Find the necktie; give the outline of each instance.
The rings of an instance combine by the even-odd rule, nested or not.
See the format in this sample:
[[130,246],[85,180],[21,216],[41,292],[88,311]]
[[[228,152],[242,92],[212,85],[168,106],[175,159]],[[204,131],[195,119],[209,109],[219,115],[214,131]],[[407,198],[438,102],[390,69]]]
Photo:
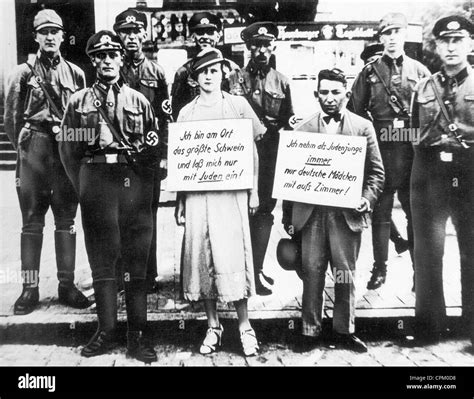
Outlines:
[[[113,141],[113,135],[108,125],[99,113],[100,134],[99,138],[100,136],[99,144],[102,149],[108,147]],[[110,87],[106,98],[105,106],[105,110],[108,117],[111,122],[115,121],[114,120],[115,108],[115,98],[114,93],[112,87]]]

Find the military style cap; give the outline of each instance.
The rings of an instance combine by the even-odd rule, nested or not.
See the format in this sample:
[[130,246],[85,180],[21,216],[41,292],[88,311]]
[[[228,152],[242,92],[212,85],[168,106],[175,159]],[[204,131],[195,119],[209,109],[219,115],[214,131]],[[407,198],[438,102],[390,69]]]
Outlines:
[[45,9],[38,12],[34,18],[33,25],[34,30],[37,31],[43,28],[49,27],[53,27],[63,29],[63,22],[61,18],[54,10],[50,9]]
[[463,37],[470,36],[474,31],[474,26],[472,22],[465,18],[456,14],[451,16],[445,17],[438,20],[435,24],[433,30],[433,34],[436,38],[443,37]]
[[193,73],[195,73],[202,69],[214,64],[219,63],[227,63],[227,60],[223,56],[221,52],[217,49],[208,47],[204,49],[196,55],[196,56],[193,60],[191,67]]
[[399,28],[407,28],[408,24],[406,17],[400,13],[389,13],[384,16],[380,21],[379,25],[378,34],[382,34],[390,29]]
[[272,22],[257,22],[252,24],[247,27],[241,32],[241,36],[242,40],[246,42],[252,40],[275,40],[278,36],[278,27]]
[[87,43],[86,48],[86,54],[91,55],[98,52],[105,51],[122,51],[122,45],[120,40],[118,36],[112,32],[107,30],[101,30],[90,37]]
[[375,43],[367,45],[360,55],[360,58],[365,61],[366,61],[370,58],[376,55],[382,55],[384,50],[384,48],[383,44],[378,43]]
[[147,29],[147,19],[145,14],[132,9],[126,10],[116,16],[114,25],[113,26],[114,31],[117,32],[121,29],[132,28],[142,28]]
[[191,32],[197,29],[204,28],[213,28],[217,30],[217,31],[221,31],[222,27],[222,23],[219,17],[209,12],[200,12],[193,14],[188,23],[188,27]]

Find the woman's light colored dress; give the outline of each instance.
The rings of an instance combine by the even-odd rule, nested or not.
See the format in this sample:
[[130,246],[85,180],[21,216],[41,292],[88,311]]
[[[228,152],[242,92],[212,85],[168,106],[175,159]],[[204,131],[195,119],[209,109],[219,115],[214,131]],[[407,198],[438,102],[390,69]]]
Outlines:
[[[230,302],[247,298],[255,294],[255,289],[250,232],[248,214],[248,190],[231,190],[225,191],[185,192],[185,224],[184,249],[182,262],[183,272],[183,291],[185,299],[193,301],[208,299]],[[265,129],[245,98],[222,92],[223,96],[217,103],[209,105],[201,103],[199,96],[180,111],[177,122],[198,120],[247,118],[252,120],[254,138],[265,133]]]

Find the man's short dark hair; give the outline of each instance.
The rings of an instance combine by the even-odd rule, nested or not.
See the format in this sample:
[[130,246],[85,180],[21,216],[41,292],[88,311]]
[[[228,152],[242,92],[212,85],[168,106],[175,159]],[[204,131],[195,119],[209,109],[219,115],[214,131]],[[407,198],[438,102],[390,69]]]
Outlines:
[[344,87],[346,87],[347,82],[343,71],[337,68],[332,68],[334,69],[325,69],[320,71],[318,75],[318,88],[319,90],[320,82],[323,80],[339,81],[339,82],[343,83]]

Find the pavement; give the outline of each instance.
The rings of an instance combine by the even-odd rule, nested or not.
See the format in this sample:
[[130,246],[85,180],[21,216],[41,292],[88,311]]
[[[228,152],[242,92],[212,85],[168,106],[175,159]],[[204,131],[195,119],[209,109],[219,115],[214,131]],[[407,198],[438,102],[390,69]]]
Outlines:
[[[406,348],[397,344],[400,337],[409,332],[413,321],[413,303],[404,307],[397,304],[387,314],[387,309],[370,317],[356,319],[356,334],[368,343],[369,351],[363,355],[333,347],[330,338],[331,324],[330,313],[325,313],[324,330],[327,338],[320,346],[305,354],[296,353],[292,348],[301,328],[298,307],[283,314],[276,308],[267,309],[266,316],[256,318],[252,322],[260,342],[261,349],[257,357],[246,358],[241,354],[236,320],[230,308],[221,309],[225,331],[222,350],[210,356],[199,355],[198,347],[205,334],[206,322],[202,312],[194,312],[188,308],[177,309],[177,301],[173,310],[162,317],[163,313],[152,313],[150,327],[153,332],[153,340],[158,356],[157,366],[414,366],[459,367],[474,366],[474,354],[469,340],[461,334],[452,331],[440,345],[418,348]],[[109,354],[89,359],[80,357],[80,349],[88,340],[96,328],[96,316],[94,311],[53,311],[55,299],[45,301],[42,310],[33,313],[34,319],[11,315],[11,306],[19,292],[21,282],[12,280],[0,282],[0,366],[141,366],[140,362],[126,357],[125,340],[126,321],[123,314],[119,315],[119,345]],[[19,270],[19,239],[21,228],[20,218],[14,184],[14,172],[0,172],[0,184],[2,191],[0,198],[0,271],[0,277],[5,278],[5,271]],[[54,297],[57,284],[54,273],[54,248],[51,213],[47,217],[42,263],[50,265],[47,274],[42,266],[41,283],[42,291],[48,299]],[[90,272],[81,236],[80,219],[78,215],[77,280],[81,289],[90,291]],[[408,258],[407,256],[393,258],[393,280],[397,272],[401,276],[390,290],[410,292],[411,274]],[[446,274],[455,276],[457,281],[459,275],[455,236],[451,225],[448,229],[447,250]],[[455,326],[459,312],[459,283],[454,284],[446,295],[456,311],[449,313],[450,325]],[[297,277],[281,270],[274,269],[279,285],[293,285],[295,291],[302,290]],[[360,263],[369,265],[371,256],[370,237],[364,232]],[[163,237],[176,235],[171,216],[160,233]],[[365,266],[359,285],[363,286],[367,280],[370,266]],[[398,224],[403,223],[403,215],[400,209],[395,209],[394,216]],[[257,298],[253,306],[260,307],[259,314],[263,314],[266,305]],[[273,303],[281,307],[281,298],[276,298]],[[173,249],[169,249],[165,256],[173,257]],[[379,298],[385,299],[382,290]]]

